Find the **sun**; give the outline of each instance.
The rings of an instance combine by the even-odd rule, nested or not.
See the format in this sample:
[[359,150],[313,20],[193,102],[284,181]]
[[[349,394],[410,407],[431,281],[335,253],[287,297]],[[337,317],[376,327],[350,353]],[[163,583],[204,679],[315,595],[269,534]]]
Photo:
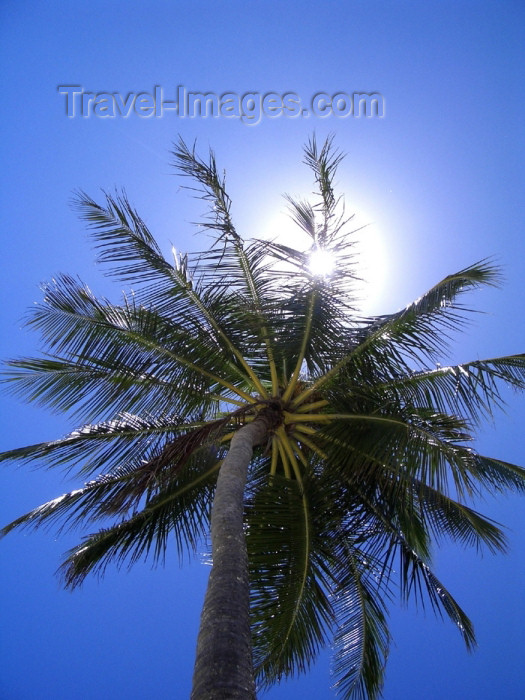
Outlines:
[[[355,241],[356,274],[360,278],[356,280],[355,289],[358,311],[366,315],[377,313],[384,301],[384,296],[388,272],[387,257],[384,237],[378,224],[371,213],[359,209],[347,224],[348,235]],[[312,248],[311,239],[290,217],[285,210],[263,223],[256,235],[262,238],[274,240],[282,244],[305,252]],[[328,250],[321,248],[314,248],[309,255],[308,269],[312,275],[328,278],[337,267],[337,257]]]
[[322,277],[329,276],[334,269],[336,264],[336,258],[334,254],[328,250],[320,248],[316,248],[310,253],[309,257],[308,268],[312,275]]

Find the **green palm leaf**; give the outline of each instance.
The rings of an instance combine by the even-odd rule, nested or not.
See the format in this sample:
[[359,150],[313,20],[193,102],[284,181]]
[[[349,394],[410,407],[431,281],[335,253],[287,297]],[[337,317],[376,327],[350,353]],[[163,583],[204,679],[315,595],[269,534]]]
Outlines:
[[360,700],[373,699],[380,695],[390,642],[390,636],[386,622],[384,603],[369,573],[367,560],[360,557],[358,552],[348,550],[343,558],[346,566],[335,571],[338,583],[338,591],[334,604],[338,625],[334,639],[334,655],[332,665],[332,670],[335,680],[334,687],[340,697]]
[[316,657],[320,648],[324,644],[331,621],[331,607],[327,594],[325,576],[313,557],[315,532],[312,531],[312,517],[309,500],[299,489],[295,483],[277,475],[260,485],[252,502],[248,504],[248,524],[247,539],[252,583],[252,621],[255,669],[263,688],[285,676],[290,676],[308,669]]
[[182,563],[187,553],[193,555],[209,530],[209,515],[214,484],[220,464],[216,456],[205,451],[189,462],[178,479],[171,479],[165,488],[160,489],[147,499],[142,509],[114,525],[100,530],[84,538],[80,544],[69,552],[61,568],[66,587],[73,588],[80,585],[89,573],[103,574],[109,563],[114,563],[120,568],[126,561],[129,566],[151,555],[154,562],[163,562],[169,539],[173,540]]

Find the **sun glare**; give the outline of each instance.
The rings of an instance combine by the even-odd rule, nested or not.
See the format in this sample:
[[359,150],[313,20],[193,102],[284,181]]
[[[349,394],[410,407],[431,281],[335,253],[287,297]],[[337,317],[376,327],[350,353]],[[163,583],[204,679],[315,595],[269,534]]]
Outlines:
[[[355,291],[358,302],[357,307],[361,313],[370,314],[382,312],[385,304],[384,294],[386,286],[388,271],[384,238],[380,230],[380,226],[371,214],[358,210],[347,225],[348,235],[355,243],[355,272],[360,279],[356,280]],[[268,238],[287,246],[306,252],[311,246],[311,239],[294,223],[286,212],[282,212],[263,225],[257,235]],[[328,277],[337,267],[337,258],[327,249],[314,249],[309,256],[308,269],[313,276]],[[283,263],[283,269],[287,269],[287,264]]]
[[379,313],[384,310],[385,300],[384,296],[388,274],[387,257],[384,238],[380,230],[380,226],[372,217],[359,211],[350,224],[355,229],[360,229],[354,234],[356,257],[356,272],[361,279],[356,286],[356,291],[360,301],[359,308],[362,313],[369,314]]
[[314,249],[309,257],[308,267],[311,273],[315,276],[328,276],[333,270],[336,262],[334,256],[330,251],[321,249]]

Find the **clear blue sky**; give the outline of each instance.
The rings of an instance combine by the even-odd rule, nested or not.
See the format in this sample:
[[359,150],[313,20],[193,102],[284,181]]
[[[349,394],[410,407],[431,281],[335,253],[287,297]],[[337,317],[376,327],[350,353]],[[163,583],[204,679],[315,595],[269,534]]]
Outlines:
[[[169,164],[169,148],[179,133],[205,150],[211,144],[228,177],[238,227],[246,236],[261,235],[284,206],[281,193],[306,194],[311,188],[308,172],[300,165],[302,144],[314,130],[321,139],[331,131],[347,155],[338,178],[349,208],[367,215],[378,235],[377,256],[385,263],[380,290],[374,292],[374,310],[388,313],[405,305],[443,276],[493,254],[504,266],[506,286],[478,294],[471,302],[483,311],[454,349],[453,360],[467,360],[525,351],[524,308],[524,138],[525,7],[522,0],[431,2],[106,2],[3,0],[0,10],[2,174],[1,208],[2,293],[0,357],[36,353],[39,339],[19,326],[26,308],[39,298],[38,284],[60,271],[78,273],[97,293],[119,297],[95,266],[83,226],[67,206],[72,190],[80,188],[95,196],[100,188],[123,186],[167,252],[171,243],[183,250],[201,246],[190,223],[201,209],[181,188]],[[75,535],[42,532],[12,535],[1,542],[1,700],[124,700],[188,698],[197,626],[207,569],[198,563],[181,569],[169,554],[166,567],[151,571],[149,564],[135,566],[130,573],[109,570],[103,583],[92,579],[73,594],[62,591],[53,575],[62,553],[76,542]],[[437,554],[437,572],[475,620],[480,650],[468,656],[456,630],[427,614],[393,610],[391,620],[394,637],[384,696],[388,700],[518,700],[523,694],[525,502],[516,497],[482,504],[486,513],[510,526],[510,556],[481,556],[446,547]],[[68,117],[58,85],[79,85],[92,93],[151,93],[157,84],[171,100],[180,84],[190,91],[225,93],[295,93],[307,103],[315,93],[379,92],[384,98],[383,118],[264,117],[254,126],[233,118],[181,118],[168,111],[161,117]],[[5,467],[0,475],[2,523],[75,486],[62,473]],[[58,437],[75,427],[70,421],[2,395],[1,450]],[[525,398],[509,394],[509,410],[478,438],[483,452],[524,465]],[[328,663],[324,657],[308,677],[270,691],[268,700],[300,697],[309,700],[329,697]]]

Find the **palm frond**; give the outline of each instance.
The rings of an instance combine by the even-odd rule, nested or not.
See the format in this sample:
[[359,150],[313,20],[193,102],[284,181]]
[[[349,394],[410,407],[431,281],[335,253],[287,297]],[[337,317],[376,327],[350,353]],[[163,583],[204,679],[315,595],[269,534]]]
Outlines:
[[390,636],[387,624],[384,603],[372,575],[369,561],[346,545],[334,572],[334,578],[338,584],[334,605],[337,622],[337,627],[334,638],[334,655],[332,661],[332,672],[335,679],[334,687],[338,696],[344,699],[371,700],[380,696],[383,683],[384,671],[390,644]]
[[320,647],[325,643],[331,620],[331,608],[324,585],[324,576],[311,556],[315,534],[311,529],[311,515],[306,497],[302,495],[296,482],[277,475],[260,484],[253,501],[248,504],[248,520],[247,539],[252,585],[252,621],[255,669],[262,687],[267,686],[284,676],[289,676],[306,671],[316,657]]
[[[257,336],[265,346],[273,390],[276,391],[278,383],[273,346],[273,334],[268,326],[268,320],[265,316],[264,287],[264,277],[261,273],[264,269],[261,265],[262,259],[259,251],[252,246],[247,248],[235,229],[230,215],[231,201],[225,189],[225,176],[219,176],[214,153],[210,150],[208,163],[197,155],[194,146],[191,150],[181,137],[174,151],[175,165],[181,173],[196,180],[201,198],[211,203],[206,221],[202,224],[205,228],[217,230],[220,235],[211,252],[198,256],[200,275],[213,276],[213,287],[217,286],[218,279],[222,278],[229,289],[233,285],[237,292],[245,297],[251,320],[255,320],[260,332]],[[265,396],[265,389],[256,383],[257,389]],[[222,242],[222,250],[216,245]],[[230,334],[225,334],[225,338],[231,338]],[[254,380],[256,375],[251,375]],[[237,297],[237,309],[239,304]]]
[[292,425],[300,421],[313,424],[319,423],[318,438],[322,440],[327,463],[332,469],[343,472],[357,483],[379,481],[394,497],[400,478],[407,477],[416,478],[446,493],[452,487],[459,493],[470,493],[475,489],[471,477],[474,453],[457,442],[465,436],[462,423],[453,417],[430,412],[428,415],[348,414],[291,414],[287,419]]
[[180,416],[169,414],[163,415],[159,413],[153,416],[132,414],[124,412],[107,421],[97,424],[86,424],[59,439],[6,451],[0,454],[0,461],[13,461],[26,462],[47,467],[63,467],[71,470],[75,465],[80,475],[97,473],[103,470],[107,472],[124,463],[138,463],[182,431],[185,432],[199,424],[180,420]]
[[316,220],[316,213],[314,208],[309,201],[301,200],[295,198],[289,195],[285,195],[285,198],[288,203],[288,207],[290,215],[293,221],[314,241],[316,240],[317,229]]
[[473,477],[477,478],[484,487],[488,490],[499,493],[510,491],[521,493],[525,492],[525,469],[505,461],[477,454],[473,458],[474,463],[473,468]]
[[[118,368],[109,360],[94,363],[68,360],[61,358],[28,359],[8,361],[3,381],[12,393],[40,405],[45,405],[62,412],[70,412],[74,417],[97,420],[102,416],[129,411],[138,414],[150,414],[156,410],[167,414],[171,409],[186,415],[198,409],[200,397],[212,396],[218,387],[215,383],[211,386],[203,380],[189,381],[188,375],[177,366],[172,367],[171,382],[165,382],[151,374],[137,373],[134,367],[129,367],[121,363]],[[230,395],[239,395],[238,390],[232,391]]]
[[[399,509],[403,517],[392,517],[392,512],[382,512],[381,499],[374,503],[365,497],[361,500],[369,510],[375,521],[375,525],[367,535],[366,528],[361,537],[360,547],[365,561],[369,560],[382,562],[381,569],[371,568],[379,585],[390,587],[395,570],[394,561],[396,552],[400,560],[400,578],[401,594],[405,600],[411,599],[424,607],[426,599],[430,602],[433,611],[441,615],[446,614],[460,631],[468,650],[472,650],[476,643],[472,623],[456,601],[435,575],[427,562],[428,550],[425,542],[428,538],[428,534],[417,511],[406,507]],[[476,514],[463,512],[462,526],[469,522],[470,537],[476,529],[478,537],[482,531],[484,543],[493,548],[501,549],[502,540],[498,531],[485,521],[482,525]],[[450,518],[451,502],[445,515],[449,518],[447,523],[458,535],[458,508],[453,514],[456,518],[456,522],[452,523]],[[395,504],[390,500],[387,511]],[[441,516],[446,512],[442,508]]]
[[[437,542],[445,536],[450,537],[454,542],[459,543],[467,547],[473,547],[479,550],[486,546],[491,553],[505,552],[507,548],[507,543],[505,535],[495,522],[485,517],[471,508],[420,482],[414,482],[413,489],[416,493],[417,502],[426,526]],[[409,507],[406,514],[409,518],[412,511]]]
[[[142,459],[138,460],[136,453],[128,461],[123,458],[113,470],[99,475],[79,488],[53,499],[15,520],[0,531],[2,536],[19,527],[31,527],[50,526],[59,520],[62,524],[61,529],[78,527],[94,521],[116,516],[126,517],[130,513],[146,508],[161,493],[174,488],[177,494],[192,488],[192,480],[200,480],[199,471],[211,461],[215,465],[221,458],[223,449],[218,447],[220,436],[231,422],[231,417],[227,416],[218,420],[194,426],[185,426],[184,432],[167,441],[165,437],[162,446],[153,447],[152,442],[148,440],[141,447]],[[102,426],[97,426],[95,431],[86,433],[100,437]],[[92,471],[92,467],[83,469],[81,473]],[[186,472],[185,467],[189,462],[191,466]],[[34,452],[25,457],[34,458]],[[46,458],[50,450],[44,450]]]
[[[79,412],[104,410],[113,405],[115,410],[127,410],[135,402],[152,402],[161,410],[168,410],[169,403],[184,413],[194,410],[204,397],[224,390],[224,399],[237,396],[247,401],[253,401],[243,388],[249,384],[249,380],[242,370],[221,353],[209,336],[179,328],[154,312],[131,305],[124,307],[103,307],[95,305],[90,316],[48,306],[37,309],[31,322],[42,330],[49,344],[65,352],[65,357],[10,361],[6,380],[14,390],[30,399],[50,404],[60,410],[70,410],[75,403],[80,405]],[[94,387],[108,384],[112,389],[97,396],[93,394]]]
[[468,416],[471,421],[479,423],[482,418],[491,417],[495,408],[502,408],[505,403],[500,387],[505,384],[522,391],[525,387],[525,354],[474,361],[453,366],[439,367],[434,369],[408,373],[394,377],[386,382],[378,383],[375,387],[386,399],[389,395],[402,401],[422,406],[434,406],[440,410]]
[[80,190],[73,199],[73,204],[83,218],[90,226],[98,251],[98,262],[110,265],[110,273],[128,282],[140,282],[163,279],[171,276],[172,266],[164,259],[154,238],[144,222],[130,203],[125,192],[111,194],[104,192],[105,206],[99,204],[85,193]]
[[476,645],[474,630],[472,623],[466,614],[461,608],[457,602],[428,566],[414,551],[408,548],[400,547],[402,586],[402,591],[405,597],[412,596],[424,605],[424,600],[423,592],[425,592],[434,612],[441,615],[446,614],[459,630],[468,650],[472,651]]
[[333,146],[333,136],[328,136],[320,150],[318,147],[316,138],[314,134],[309,140],[304,150],[304,162],[313,171],[321,200],[320,208],[323,215],[323,225],[317,233],[315,242],[323,247],[328,241],[329,233],[337,202],[334,192],[334,178],[338,167],[344,156]]
[[358,334],[356,346],[351,350],[352,359],[358,356],[364,351],[368,352],[379,347],[393,347],[417,361],[427,357],[433,360],[447,347],[447,342],[450,332],[461,326],[466,308],[457,302],[458,296],[484,285],[497,286],[500,281],[500,270],[488,260],[483,260],[475,264],[446,277],[417,300],[399,312],[378,318],[364,328],[362,334]]
[[376,383],[412,372],[408,360],[424,366],[428,360],[435,361],[447,347],[450,333],[462,325],[464,313],[468,310],[457,302],[457,297],[461,294],[484,285],[496,286],[500,280],[499,269],[488,260],[484,260],[445,278],[417,300],[399,312],[370,319],[351,331],[349,335],[347,351],[342,358],[316,380],[303,396],[298,397],[296,401],[303,400],[306,396],[332,381]]
[[[144,288],[137,294],[137,298],[148,306],[152,304],[164,311],[168,309],[174,314],[173,304],[180,309],[182,301],[186,314],[177,314],[182,317],[188,315],[194,324],[204,331],[208,327],[221,348],[234,352],[238,361],[260,392],[264,393],[262,386],[258,384],[258,378],[250,369],[243,356],[233,345],[202,301],[196,287],[188,277],[188,271],[184,256],[172,265],[164,259],[144,223],[131,207],[124,194],[114,196],[106,195],[106,207],[101,207],[84,193],[80,193],[75,203],[83,216],[91,225],[97,245],[101,250],[98,262],[109,263],[126,263],[113,265],[113,274],[127,281],[134,281]],[[150,282],[150,286],[143,287],[143,282]]]
[[199,186],[195,188],[189,188],[197,192],[199,197],[211,204],[205,221],[200,224],[208,229],[217,230],[220,238],[239,238],[230,217],[231,201],[225,189],[225,173],[221,176],[218,171],[215,156],[210,148],[208,163],[199,157],[194,146],[190,148],[180,136],[172,152],[176,169],[183,175],[194,179]]
[[60,570],[67,588],[74,588],[81,585],[88,573],[103,575],[108,564],[113,563],[120,567],[126,563],[131,566],[139,560],[151,556],[154,563],[163,562],[169,538],[173,538],[180,560],[188,554],[193,555],[198,546],[209,531],[209,522],[213,489],[220,463],[215,452],[203,450],[196,454],[195,459],[189,460],[177,479],[170,480],[165,488],[161,489],[148,499],[143,508],[128,518],[84,538],[81,544],[70,550]]

